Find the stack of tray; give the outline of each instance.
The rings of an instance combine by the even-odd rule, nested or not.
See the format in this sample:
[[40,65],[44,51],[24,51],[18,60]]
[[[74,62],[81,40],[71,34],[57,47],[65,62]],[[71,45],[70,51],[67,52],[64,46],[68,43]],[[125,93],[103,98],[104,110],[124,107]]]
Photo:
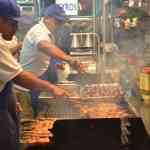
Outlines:
[[21,138],[20,142],[24,144],[33,145],[41,144],[40,145],[48,144],[52,143],[51,139],[52,139],[53,134],[48,130],[53,128],[53,125],[55,121],[54,119],[46,118],[38,118],[40,119],[33,120],[29,120],[23,123],[22,124]]

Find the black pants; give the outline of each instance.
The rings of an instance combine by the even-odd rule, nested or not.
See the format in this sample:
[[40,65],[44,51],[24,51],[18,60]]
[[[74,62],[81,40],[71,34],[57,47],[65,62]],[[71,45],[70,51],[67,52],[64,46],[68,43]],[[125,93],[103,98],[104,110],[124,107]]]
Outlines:
[[16,150],[18,149],[19,137],[19,126],[18,122],[19,122],[18,116],[16,110],[16,97],[14,93],[13,92],[12,87],[12,83],[8,83],[5,87],[5,89],[1,92],[0,93],[0,149],[3,150]]

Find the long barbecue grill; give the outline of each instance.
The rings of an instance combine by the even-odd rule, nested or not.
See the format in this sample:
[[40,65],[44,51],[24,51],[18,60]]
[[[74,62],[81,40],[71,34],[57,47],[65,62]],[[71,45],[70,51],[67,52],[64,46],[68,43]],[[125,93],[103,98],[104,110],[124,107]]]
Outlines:
[[107,84],[100,84],[82,85],[82,87],[77,84],[63,84],[57,85],[69,91],[70,95],[70,97],[62,98],[64,99],[59,99],[52,97],[49,93],[45,93],[41,94],[40,98],[40,102],[43,106],[43,110],[39,110],[39,112],[42,116],[55,118],[60,119],[74,119],[95,118],[117,118],[132,117],[135,115],[124,100],[123,95],[124,94],[120,84],[116,83],[109,83]]

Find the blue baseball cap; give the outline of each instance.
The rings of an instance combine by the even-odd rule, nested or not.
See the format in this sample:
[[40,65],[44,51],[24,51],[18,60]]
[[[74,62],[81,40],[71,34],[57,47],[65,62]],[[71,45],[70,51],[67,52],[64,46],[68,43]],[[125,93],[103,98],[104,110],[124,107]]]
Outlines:
[[62,7],[61,7],[57,4],[51,4],[46,10],[44,14],[44,16],[54,17],[56,19],[60,21],[67,21],[67,16],[66,18],[65,12]]
[[19,22],[28,24],[29,21],[28,20],[26,17],[27,16],[21,16],[21,12],[19,7],[16,2],[16,0],[0,0],[0,16],[3,17],[9,18],[15,20]]

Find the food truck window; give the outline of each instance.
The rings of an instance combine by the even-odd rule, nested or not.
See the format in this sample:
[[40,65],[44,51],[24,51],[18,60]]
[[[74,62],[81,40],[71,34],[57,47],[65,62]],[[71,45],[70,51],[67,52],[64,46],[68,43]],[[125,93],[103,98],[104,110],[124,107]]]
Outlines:
[[64,1],[60,0],[56,0],[55,2],[64,8],[65,11],[68,16],[93,16],[93,7],[94,1],[90,0],[62,0]]
[[[46,8],[51,4],[55,3],[61,6],[65,10],[66,14],[69,18],[76,17],[74,18],[83,17],[90,17],[94,16],[94,13],[98,10],[99,10],[100,5],[101,1],[99,0],[35,0],[37,6],[35,7],[39,8],[35,11],[39,12],[36,14],[40,15],[38,17],[44,16],[43,15],[43,13],[45,9]],[[94,9],[95,8],[97,9]]]

